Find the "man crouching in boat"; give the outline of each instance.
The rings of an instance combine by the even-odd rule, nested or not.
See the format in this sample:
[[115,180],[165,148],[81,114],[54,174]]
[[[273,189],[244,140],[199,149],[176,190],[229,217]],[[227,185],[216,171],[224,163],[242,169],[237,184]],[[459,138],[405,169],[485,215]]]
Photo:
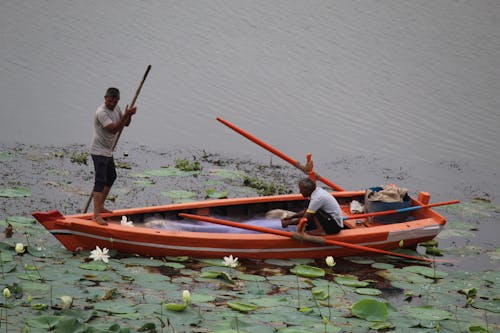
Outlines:
[[121,128],[130,124],[131,116],[136,113],[136,107],[129,108],[127,104],[124,115],[118,105],[120,97],[120,91],[116,88],[108,88],[104,97],[104,103],[97,109],[94,121],[94,133],[90,149],[90,153],[93,160],[95,171],[95,179],[93,191],[94,214],[93,217],[96,222],[101,225],[107,225],[106,221],[102,218],[101,213],[110,211],[104,207],[105,200],[117,176],[113,155],[113,148],[117,135]]
[[310,198],[308,208],[294,215],[281,220],[283,229],[290,225],[296,225],[302,217],[307,218],[306,230],[308,234],[322,236],[328,234],[338,234],[343,227],[342,212],[340,206],[335,198],[328,192],[322,188],[316,186],[315,182],[308,178],[304,178],[299,183],[299,189],[301,194],[306,198]]

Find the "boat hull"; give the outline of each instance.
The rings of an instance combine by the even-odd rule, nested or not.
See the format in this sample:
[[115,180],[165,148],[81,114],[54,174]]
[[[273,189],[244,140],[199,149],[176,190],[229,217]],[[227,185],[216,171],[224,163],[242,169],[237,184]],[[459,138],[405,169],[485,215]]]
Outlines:
[[[305,204],[304,199],[299,195],[228,199],[119,210],[106,215],[109,222],[107,226],[102,226],[92,221],[91,214],[85,214],[65,216],[58,211],[36,212],[32,215],[70,251],[91,250],[97,246],[115,250],[123,254],[157,257],[170,256],[187,256],[201,258],[218,258],[229,255],[241,258],[266,259],[273,258],[279,259],[292,258],[317,258],[329,256],[337,257],[370,254],[364,251],[340,246],[325,245],[295,240],[288,237],[262,233],[219,233],[166,230],[148,228],[137,222],[132,226],[122,226],[119,221],[124,214],[135,222],[143,220],[148,216],[168,216],[174,218],[183,212],[203,215],[222,214],[233,220],[249,215],[262,213],[269,209],[280,207],[297,209]],[[374,225],[364,226],[368,221],[364,220],[346,224],[352,228],[342,230],[339,234],[327,236],[326,239],[386,250],[399,248],[402,240],[405,247],[411,247],[435,237],[442,229],[446,221],[442,216],[430,209],[421,209],[412,214],[412,220],[388,225]],[[333,192],[344,210],[348,209],[349,201],[362,199],[364,192]],[[416,206],[423,203],[412,199]],[[177,223],[182,223],[183,219],[178,219]]]

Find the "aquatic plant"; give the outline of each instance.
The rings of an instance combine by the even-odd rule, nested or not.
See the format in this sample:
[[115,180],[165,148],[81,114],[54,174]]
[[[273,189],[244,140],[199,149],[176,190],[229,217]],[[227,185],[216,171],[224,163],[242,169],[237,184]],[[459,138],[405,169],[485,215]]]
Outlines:
[[95,261],[103,261],[104,263],[108,263],[110,257],[108,253],[110,251],[106,248],[101,249],[99,246],[96,246],[96,249],[91,251],[89,257]]

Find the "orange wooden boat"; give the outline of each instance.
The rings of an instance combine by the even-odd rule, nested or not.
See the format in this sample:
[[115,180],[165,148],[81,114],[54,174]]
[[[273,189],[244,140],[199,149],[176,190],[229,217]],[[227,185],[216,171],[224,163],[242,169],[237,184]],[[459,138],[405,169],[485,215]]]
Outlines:
[[[327,243],[321,244],[268,233],[249,233],[245,230],[225,232],[206,229],[206,221],[203,225],[205,229],[185,228],[196,225],[196,221],[180,217],[180,213],[195,214],[199,216],[210,216],[243,224],[251,218],[262,217],[270,210],[279,209],[298,211],[305,207],[306,200],[299,194],[213,200],[148,207],[117,210],[103,215],[108,221],[108,226],[102,226],[92,221],[92,214],[63,215],[58,211],[36,212],[32,215],[70,251],[93,250],[97,246],[103,248],[114,249],[123,254],[159,257],[168,256],[188,256],[200,258],[219,258],[229,255],[244,258],[266,259],[271,258],[317,258],[329,256],[335,257],[371,254],[362,248],[389,250],[399,248],[403,243],[405,247],[413,247],[420,243],[434,238],[442,229],[446,222],[445,218],[427,206],[430,196],[426,193],[419,193],[418,198],[411,198],[411,206],[422,206],[421,209],[416,209],[403,221],[391,224],[381,224],[373,222],[368,218],[357,218],[349,213],[350,203],[354,200],[363,202],[365,191],[342,191],[332,193],[341,205],[345,215],[351,217],[343,222],[347,228],[338,234],[324,237]],[[174,230],[145,227],[151,225],[150,219],[164,221],[181,227]],[[134,226],[121,225],[122,215],[133,222]],[[352,244],[352,246],[332,245],[337,244]]]

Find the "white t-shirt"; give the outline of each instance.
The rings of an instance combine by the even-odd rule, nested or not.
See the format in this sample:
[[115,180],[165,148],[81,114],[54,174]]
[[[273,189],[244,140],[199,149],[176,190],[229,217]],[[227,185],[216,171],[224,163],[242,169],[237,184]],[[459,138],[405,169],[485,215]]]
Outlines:
[[90,153],[94,155],[99,155],[104,156],[111,157],[113,153],[112,147],[116,138],[117,133],[112,133],[104,128],[110,124],[118,122],[122,116],[122,112],[119,106],[117,105],[114,110],[109,110],[103,103],[97,110],[95,115],[94,122],[94,133],[92,141],[90,148]]
[[327,191],[320,187],[316,187],[314,191],[311,194],[309,205],[307,209],[307,212],[314,214],[320,209],[321,209],[332,216],[340,227],[343,227],[342,212],[341,208],[336,199]]

